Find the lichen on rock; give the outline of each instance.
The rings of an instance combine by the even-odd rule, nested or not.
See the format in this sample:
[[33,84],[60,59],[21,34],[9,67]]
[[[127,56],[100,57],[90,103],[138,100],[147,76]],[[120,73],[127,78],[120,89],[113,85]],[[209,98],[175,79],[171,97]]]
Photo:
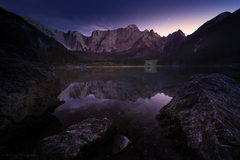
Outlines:
[[164,134],[171,139],[175,148],[187,157],[197,157],[200,159],[205,159],[209,160],[214,159],[224,160],[225,159],[239,159],[240,157],[240,89],[234,80],[222,74],[215,73],[213,74],[200,74],[192,76],[177,93],[175,97],[165,106],[160,110],[160,114],[156,116]]

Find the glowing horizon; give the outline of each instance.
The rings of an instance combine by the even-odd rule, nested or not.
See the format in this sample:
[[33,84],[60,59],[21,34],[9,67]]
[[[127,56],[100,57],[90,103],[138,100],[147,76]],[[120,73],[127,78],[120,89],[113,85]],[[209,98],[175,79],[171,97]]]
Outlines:
[[63,0],[54,0],[50,1],[44,0],[39,1],[26,0],[22,1],[8,0],[1,0],[0,5],[17,14],[29,16],[35,19],[47,27],[57,29],[66,32],[70,30],[79,32],[86,36],[90,36],[94,30],[111,30],[119,28],[124,28],[131,24],[136,24],[141,31],[154,29],[153,30],[161,36],[165,36],[180,29],[187,35],[191,34],[207,21],[226,11],[233,12],[240,8],[240,0],[230,0],[226,2],[219,0],[213,0],[210,2],[207,0],[198,1],[186,0],[181,1],[173,0],[168,1],[158,0],[152,0],[146,1],[138,0],[128,0],[116,1],[106,0],[103,2],[98,1],[93,3],[90,1],[82,1],[72,0],[67,3]]

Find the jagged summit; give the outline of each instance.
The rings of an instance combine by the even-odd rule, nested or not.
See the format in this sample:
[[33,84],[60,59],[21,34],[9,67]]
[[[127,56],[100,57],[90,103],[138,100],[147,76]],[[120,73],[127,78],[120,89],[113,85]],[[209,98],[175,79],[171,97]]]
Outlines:
[[134,24],[131,24],[126,27],[128,28],[132,28],[138,30],[140,29]]
[[[184,33],[181,30],[179,36],[173,36],[168,38],[161,38],[161,36],[155,33],[153,29],[149,31],[148,30],[140,31],[138,27],[134,24],[130,24],[125,28],[119,28],[114,30],[110,30],[106,31],[96,30],[92,32],[91,36],[85,36],[79,32],[70,30],[66,33],[59,30],[54,29],[50,29],[46,27],[32,18],[26,16],[22,16],[27,22],[34,26],[41,31],[46,35],[53,38],[64,45],[68,49],[72,51],[80,51],[98,53],[125,53],[123,58],[138,58],[149,57],[149,54],[154,54],[154,56],[164,54],[166,49],[167,53],[169,53],[174,49],[176,49],[185,37]],[[171,48],[165,49],[167,44],[168,45],[171,44]],[[174,41],[175,37],[178,38]]]
[[175,33],[182,34],[180,35],[185,36],[185,33],[180,29],[177,31],[173,33]]
[[169,33],[167,37],[171,36],[172,35],[180,35],[185,37],[185,33],[180,29],[179,30],[172,33]]

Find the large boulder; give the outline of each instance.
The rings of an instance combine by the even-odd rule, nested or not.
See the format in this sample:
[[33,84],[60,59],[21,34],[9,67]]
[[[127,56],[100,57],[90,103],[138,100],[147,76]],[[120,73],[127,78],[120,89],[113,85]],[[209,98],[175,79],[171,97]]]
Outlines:
[[42,64],[35,64],[21,60],[17,59],[14,60],[10,59],[6,60],[0,59],[0,66],[1,70],[0,73],[1,77],[0,80],[1,84],[0,93],[0,124],[1,128],[0,135],[0,141],[4,140],[17,132],[24,129],[27,125],[31,125],[34,121],[50,107],[57,107],[59,104],[57,99],[57,95],[60,91],[59,82],[59,78],[53,73],[49,70],[44,70],[46,69],[38,66]]
[[93,118],[89,118],[81,122],[73,125],[72,125],[65,131],[59,134],[54,135],[43,139],[42,144],[38,151],[38,155],[39,155],[41,159],[55,159],[59,160],[64,159],[72,159],[76,158],[83,159],[87,159],[92,156],[95,151],[108,140],[112,137],[116,131],[116,127],[106,118],[100,119]]
[[60,87],[59,78],[52,71],[52,67],[45,59],[42,53],[43,51],[47,51],[49,46],[52,46],[49,48],[64,48],[63,46],[54,40],[48,37],[26,22],[20,17],[13,13],[0,8],[0,36],[1,34],[0,43],[0,143],[8,139],[24,130],[29,126],[33,125],[46,110],[52,107],[56,107],[59,105],[57,97],[60,91]]
[[212,74],[200,74],[192,76],[178,92],[174,98],[165,106],[160,110],[160,114],[156,116],[165,135],[173,140],[174,147],[187,158],[192,159],[204,159],[211,160],[215,159],[222,160],[228,159],[229,160],[236,160],[240,158],[240,89],[235,81],[227,76],[216,73]]

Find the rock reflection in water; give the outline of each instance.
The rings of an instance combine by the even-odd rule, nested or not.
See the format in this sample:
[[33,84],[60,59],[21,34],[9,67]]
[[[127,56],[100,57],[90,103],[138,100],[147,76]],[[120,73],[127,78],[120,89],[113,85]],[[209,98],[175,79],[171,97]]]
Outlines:
[[71,98],[63,104],[57,108],[53,114],[61,120],[63,126],[62,130],[66,130],[68,126],[78,123],[89,117],[94,117],[98,119],[107,118],[115,125],[118,127],[118,135],[124,135],[130,140],[130,144],[122,151],[116,155],[112,155],[112,143],[104,149],[98,157],[99,160],[106,159],[114,159],[118,160],[123,159],[127,157],[130,159],[134,159],[134,157],[138,157],[142,159],[155,159],[153,158],[162,159],[179,159],[179,155],[170,147],[170,141],[165,139],[161,134],[159,125],[155,118],[156,114],[158,114],[160,109],[170,101],[172,98],[162,93],[157,93],[156,95],[145,99],[141,98],[137,99],[135,103],[129,103],[125,101],[121,101],[113,99],[98,99],[93,95],[89,95],[82,99],[75,99]]
[[64,90],[61,93],[58,97],[61,101],[65,101],[71,98],[78,99],[82,99],[87,96],[91,94],[95,95],[96,99],[114,99],[122,101],[126,101],[129,103],[134,103],[139,98],[144,98],[151,97],[159,93],[163,93],[172,97],[178,88],[175,83],[174,79],[167,77],[162,77],[157,75],[149,74],[151,75],[144,76],[138,75],[140,76],[133,76],[129,78],[118,80],[99,80],[83,82],[78,82],[72,83]]
[[62,93],[59,95],[59,99],[66,101],[66,102],[55,110],[54,115],[59,118],[63,126],[62,130],[66,130],[68,126],[80,122],[89,117],[94,117],[100,119],[106,117],[118,127],[118,135],[126,136],[131,142],[125,149],[116,155],[111,155],[112,145],[107,146],[96,159],[100,160],[105,159],[112,159],[116,160],[129,159],[168,159],[170,160],[181,159],[180,155],[170,147],[170,141],[164,138],[158,123],[155,119],[155,115],[157,115],[162,107],[169,102],[176,92],[185,82],[188,78],[194,74],[201,73],[210,73],[219,72],[224,73],[235,79],[238,71],[217,69],[185,68],[156,68],[157,72],[151,72],[142,68],[113,68],[92,68],[84,70],[54,70],[60,76]]
[[142,123],[141,121],[146,122],[146,116],[148,120],[149,119],[154,120],[155,115],[158,114],[159,110],[171,100],[171,97],[167,96],[162,93],[159,93],[149,99],[148,98],[144,99],[140,98],[134,103],[129,103],[125,101],[121,101],[112,99],[98,99],[93,95],[89,95],[82,99],[76,99],[71,98],[63,104],[57,108],[53,114],[61,120],[64,130],[69,126],[78,122],[92,115],[98,118],[102,118],[106,117],[113,121],[113,123],[120,127],[125,125],[126,123],[133,126],[137,126],[139,125],[134,123]]

